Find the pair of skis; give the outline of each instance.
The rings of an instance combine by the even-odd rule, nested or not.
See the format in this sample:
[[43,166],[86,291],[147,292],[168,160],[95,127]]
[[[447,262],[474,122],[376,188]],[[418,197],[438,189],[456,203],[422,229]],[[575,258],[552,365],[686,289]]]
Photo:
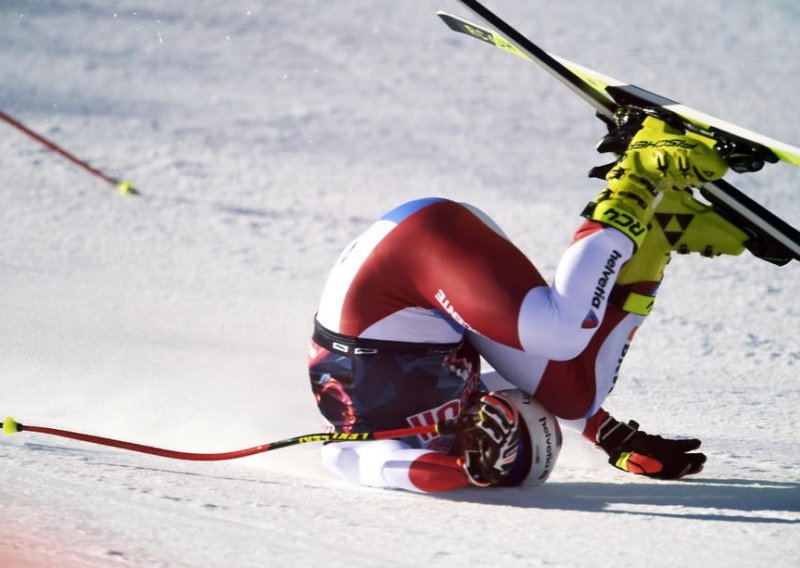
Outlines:
[[[454,31],[466,34],[538,64],[595,109],[598,117],[606,123],[612,136],[648,116],[653,116],[685,131],[692,131],[717,140],[717,149],[733,170],[739,173],[757,171],[767,162],[775,163],[780,160],[800,167],[800,149],[711,116],[649,91],[620,81],[546,52],[476,0],[457,0],[487,25],[481,25],[445,12],[438,12],[439,17]],[[800,232],[724,180],[704,184],[700,192],[718,213],[749,235],[745,246],[756,256],[780,266],[800,258]]]

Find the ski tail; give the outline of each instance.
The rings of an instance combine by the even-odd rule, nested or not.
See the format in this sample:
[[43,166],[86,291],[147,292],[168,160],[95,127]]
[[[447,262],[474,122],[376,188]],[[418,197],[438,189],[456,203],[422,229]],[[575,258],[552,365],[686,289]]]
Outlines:
[[714,205],[715,210],[738,227],[750,235],[750,239],[745,243],[745,247],[755,256],[772,263],[781,266],[793,260],[800,260],[800,232],[724,180],[719,180],[704,185],[701,192],[706,199]]

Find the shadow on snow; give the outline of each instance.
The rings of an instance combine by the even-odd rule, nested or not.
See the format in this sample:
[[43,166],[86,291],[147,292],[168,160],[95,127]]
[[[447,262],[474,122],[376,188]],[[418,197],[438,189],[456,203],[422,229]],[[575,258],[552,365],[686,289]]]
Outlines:
[[744,479],[696,479],[663,483],[645,480],[631,483],[575,482],[549,483],[536,488],[511,488],[486,491],[473,491],[467,490],[437,495],[435,498],[483,504],[526,508],[608,513],[712,521],[792,524],[800,524],[800,483]]

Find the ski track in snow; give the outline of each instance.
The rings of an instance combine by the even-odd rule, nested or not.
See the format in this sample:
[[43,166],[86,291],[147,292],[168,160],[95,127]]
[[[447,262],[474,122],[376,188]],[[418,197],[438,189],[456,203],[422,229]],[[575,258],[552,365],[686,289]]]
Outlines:
[[[113,176],[132,180],[144,195],[121,199],[103,183],[0,123],[0,216],[4,238],[0,253],[0,412],[26,423],[71,429],[188,451],[223,452],[320,429],[304,370],[307,339],[320,285],[339,249],[383,211],[404,200],[433,194],[474,203],[491,214],[546,275],[551,275],[584,203],[601,187],[584,173],[606,159],[592,150],[603,129],[587,107],[537,67],[446,29],[433,14],[440,9],[466,15],[452,0],[393,3],[356,0],[284,2],[14,1],[0,3],[0,108]],[[700,437],[710,461],[692,481],[655,483],[618,473],[577,436],[568,433],[559,465],[548,483],[535,490],[509,489],[424,496],[347,486],[323,472],[314,447],[293,448],[225,464],[178,462],[25,433],[0,439],[0,566],[399,566],[504,565],[794,566],[800,554],[800,490],[796,408],[800,400],[800,270],[797,263],[779,268],[745,255],[735,258],[675,257],[653,314],[639,333],[607,408],[620,417],[637,419],[646,431]],[[645,3],[553,3],[495,0],[487,4],[549,51],[797,146],[796,94],[800,89],[800,8],[790,0]],[[782,164],[750,176],[728,175],[730,181],[795,225],[800,225],[799,170]]]

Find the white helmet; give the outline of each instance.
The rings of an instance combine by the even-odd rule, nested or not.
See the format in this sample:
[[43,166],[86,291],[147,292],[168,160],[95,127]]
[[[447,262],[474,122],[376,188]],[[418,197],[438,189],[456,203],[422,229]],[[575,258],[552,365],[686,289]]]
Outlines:
[[518,389],[500,391],[512,400],[519,412],[521,420],[519,457],[512,469],[509,480],[513,485],[538,486],[545,482],[552,472],[557,461],[562,444],[562,435],[557,418],[545,408],[530,395]]

